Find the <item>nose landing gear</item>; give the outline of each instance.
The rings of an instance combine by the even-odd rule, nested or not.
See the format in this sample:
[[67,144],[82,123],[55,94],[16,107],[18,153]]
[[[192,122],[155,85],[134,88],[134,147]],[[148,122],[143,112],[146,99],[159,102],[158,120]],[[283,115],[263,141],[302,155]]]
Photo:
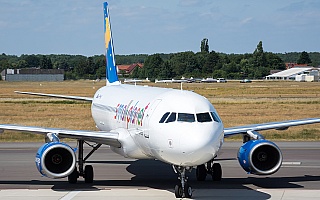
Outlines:
[[192,196],[192,190],[191,186],[187,183],[187,179],[188,179],[185,175],[186,170],[190,170],[191,172],[192,168],[191,167],[173,166],[174,171],[177,173],[179,173],[179,177],[177,178],[181,181],[175,187],[175,194],[176,198],[191,198]]

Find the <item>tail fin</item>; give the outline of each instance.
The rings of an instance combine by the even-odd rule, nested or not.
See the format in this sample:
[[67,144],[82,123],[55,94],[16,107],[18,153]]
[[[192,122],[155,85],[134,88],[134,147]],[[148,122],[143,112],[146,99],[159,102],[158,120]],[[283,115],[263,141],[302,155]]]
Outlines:
[[109,14],[108,3],[106,2],[105,1],[103,5],[104,7],[104,28],[105,46],[106,50],[105,54],[106,58],[106,73],[107,85],[119,85],[120,83],[118,78],[116,65],[115,62],[113,45],[113,41],[112,37],[110,19]]

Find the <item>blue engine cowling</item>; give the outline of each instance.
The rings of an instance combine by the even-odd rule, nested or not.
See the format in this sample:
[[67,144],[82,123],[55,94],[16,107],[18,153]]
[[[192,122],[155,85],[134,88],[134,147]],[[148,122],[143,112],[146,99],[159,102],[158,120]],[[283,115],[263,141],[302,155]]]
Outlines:
[[262,139],[260,140],[251,140],[243,144],[240,148],[238,152],[238,160],[242,168],[249,173],[260,175],[269,175],[274,173],[278,171],[281,166],[282,162],[282,154],[278,146],[272,142],[267,140]]
[[51,142],[43,145],[38,149],[35,160],[36,165],[38,170],[41,174],[50,178],[63,178],[69,175],[74,171],[76,163],[76,158],[74,150],[68,145],[64,143],[58,142]]

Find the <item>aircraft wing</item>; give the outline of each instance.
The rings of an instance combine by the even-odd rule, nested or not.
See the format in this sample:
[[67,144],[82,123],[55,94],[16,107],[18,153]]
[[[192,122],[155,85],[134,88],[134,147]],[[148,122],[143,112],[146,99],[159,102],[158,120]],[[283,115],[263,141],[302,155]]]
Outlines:
[[93,100],[93,98],[86,97],[74,96],[61,95],[53,94],[38,93],[28,92],[15,91],[15,93],[21,94],[25,94],[39,96],[44,96],[49,97],[60,98],[74,100],[79,100],[88,101],[92,102]]
[[308,119],[293,120],[287,121],[275,122],[258,124],[254,124],[250,125],[233,127],[227,128],[224,129],[224,137],[227,137],[238,134],[243,134],[248,132],[249,131],[259,131],[272,129],[281,130],[285,130],[292,126],[306,125],[307,124],[320,123],[320,118],[310,118]]
[[45,135],[49,133],[53,133],[57,134],[60,138],[69,138],[94,142],[101,144],[104,144],[119,148],[121,147],[121,144],[118,139],[119,134],[116,132],[94,131],[71,130],[66,129],[48,128],[39,127],[25,126],[16,125],[0,124],[0,133],[4,132],[6,130],[18,131],[23,132],[34,133],[38,134]]

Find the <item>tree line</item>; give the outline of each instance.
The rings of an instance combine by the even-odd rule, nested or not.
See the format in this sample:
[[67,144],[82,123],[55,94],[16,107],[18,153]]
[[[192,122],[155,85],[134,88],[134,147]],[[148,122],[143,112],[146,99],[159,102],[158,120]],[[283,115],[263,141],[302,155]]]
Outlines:
[[[309,64],[315,66],[320,65],[320,53],[315,52],[311,53],[304,52],[280,53],[264,52],[261,40],[254,51],[255,52],[242,54],[227,54],[214,51],[209,51],[208,39],[204,38],[201,43],[199,52],[188,51],[168,54],[154,54],[150,55],[144,54],[120,55],[116,55],[116,61],[118,65],[122,64],[143,63],[145,67],[141,68],[137,67],[132,74],[127,76],[133,78],[139,78],[160,79],[188,77],[202,78],[211,77],[215,78],[222,77],[230,79],[239,79],[246,78],[259,79],[270,74],[270,70],[285,70],[285,62],[292,62],[302,64]],[[80,55],[51,54],[51,55],[24,55],[19,56],[13,55],[7,55],[3,53],[0,56],[0,71],[9,68],[14,69],[29,68],[52,69],[65,69],[65,79],[95,79],[105,77],[105,59],[104,55],[97,55],[88,57]]]

